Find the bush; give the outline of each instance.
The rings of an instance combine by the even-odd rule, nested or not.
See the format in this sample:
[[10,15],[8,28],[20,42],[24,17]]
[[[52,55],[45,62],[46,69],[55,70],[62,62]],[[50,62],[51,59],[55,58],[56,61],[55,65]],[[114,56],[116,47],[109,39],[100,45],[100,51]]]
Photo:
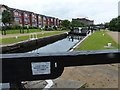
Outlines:
[[38,27],[34,26],[33,29],[38,29]]
[[43,28],[43,30],[48,31],[53,31],[55,29],[51,28]]
[[23,29],[27,29],[27,26],[23,26]]
[[47,28],[47,31],[53,31],[53,28]]
[[7,30],[20,29],[23,27],[19,25],[11,25],[9,26],[3,26],[2,28]]
[[4,26],[2,26],[2,30],[6,30],[6,27]]
[[34,26],[29,26],[29,29],[38,29],[38,27]]
[[7,26],[6,29],[9,30],[13,29],[13,27],[11,26]]
[[13,27],[10,29],[20,29],[21,27],[21,26],[17,24],[13,24],[11,27]]
[[33,29],[33,26],[29,26],[29,29]]
[[64,27],[63,26],[62,30],[66,30],[68,28]]
[[58,32],[59,31],[63,30],[61,28],[57,28]]
[[63,28],[63,26],[58,26],[58,28]]
[[52,27],[54,28],[52,29],[57,30],[57,27],[55,26]]
[[46,23],[45,28],[45,29],[49,27],[48,26]]

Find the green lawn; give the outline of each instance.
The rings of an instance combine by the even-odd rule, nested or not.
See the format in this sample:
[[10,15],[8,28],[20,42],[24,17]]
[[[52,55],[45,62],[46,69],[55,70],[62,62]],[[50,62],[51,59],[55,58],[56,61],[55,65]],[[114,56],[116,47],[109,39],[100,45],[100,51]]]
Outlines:
[[[120,46],[120,45],[119,45],[104,31],[97,31],[90,36],[84,41],[79,45],[81,46],[78,46],[75,50],[79,51],[90,50],[98,50],[111,49],[118,49]],[[115,48],[106,48],[103,46],[107,46],[107,43],[112,43],[112,46]],[[104,33],[104,37],[103,35]]]
[[[30,38],[30,36],[28,35],[26,36],[19,36],[16,40],[16,37],[12,37],[8,38],[0,39],[0,42],[1,40],[3,44],[9,44],[17,42],[26,40]],[[56,32],[52,32],[41,34],[36,35],[39,37],[48,36],[56,34],[59,34],[67,31],[54,31]]]
[[[36,32],[41,32],[43,30],[37,29],[29,29],[29,31],[29,32],[27,32],[28,30],[26,29],[24,29],[24,33],[31,33]],[[20,30],[6,30],[6,34],[19,34],[20,32]],[[2,33],[1,30],[0,33]],[[21,29],[21,31],[22,31],[22,30]]]

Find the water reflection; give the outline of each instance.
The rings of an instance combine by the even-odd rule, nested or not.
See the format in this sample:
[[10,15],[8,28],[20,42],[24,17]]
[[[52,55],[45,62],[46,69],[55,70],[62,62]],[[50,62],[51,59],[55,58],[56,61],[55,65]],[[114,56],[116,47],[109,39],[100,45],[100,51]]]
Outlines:
[[67,36],[67,38],[60,40],[51,44],[45,46],[29,52],[27,53],[55,53],[62,52],[66,52],[77,43],[84,38],[84,36],[80,36],[76,35],[78,36],[74,35],[71,35]]

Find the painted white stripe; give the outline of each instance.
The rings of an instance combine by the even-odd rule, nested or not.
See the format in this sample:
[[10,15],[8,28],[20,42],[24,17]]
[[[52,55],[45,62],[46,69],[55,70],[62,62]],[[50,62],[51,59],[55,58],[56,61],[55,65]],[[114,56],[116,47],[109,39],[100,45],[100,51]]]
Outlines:
[[47,90],[52,87],[54,83],[53,82],[52,80],[45,80],[48,84],[44,87],[45,88],[41,90]]

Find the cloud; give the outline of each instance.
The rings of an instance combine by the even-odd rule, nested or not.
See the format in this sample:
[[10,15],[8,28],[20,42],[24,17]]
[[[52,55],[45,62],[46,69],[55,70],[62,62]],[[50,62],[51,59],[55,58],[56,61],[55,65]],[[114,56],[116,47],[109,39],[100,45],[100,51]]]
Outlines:
[[118,0],[2,0],[2,3],[14,8],[22,9],[35,12],[37,13],[44,14],[50,16],[59,17],[57,18],[63,19],[67,19],[71,20],[72,18],[81,17],[87,17],[94,20],[96,24],[97,23],[102,23],[108,21],[109,21],[113,18],[117,16],[118,8]]

